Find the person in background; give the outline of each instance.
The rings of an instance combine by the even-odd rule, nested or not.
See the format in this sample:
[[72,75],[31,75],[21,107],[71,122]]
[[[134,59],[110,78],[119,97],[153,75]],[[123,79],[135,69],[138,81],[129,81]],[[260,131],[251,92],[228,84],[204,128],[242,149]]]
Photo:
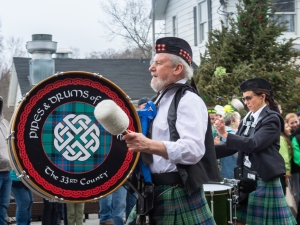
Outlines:
[[1,225],[5,224],[5,220],[8,206],[9,206],[12,181],[11,179],[10,172],[12,169],[9,158],[7,145],[6,138],[8,137],[9,131],[9,125],[8,121],[4,118],[3,113],[3,99],[0,95],[0,225]]
[[294,189],[294,193],[295,199],[297,205],[298,213],[296,217],[297,223],[300,224],[300,211],[299,213],[300,207],[300,173],[299,175],[300,167],[300,129],[298,116],[294,113],[290,113],[286,115],[286,121],[289,125],[291,128],[291,141],[293,149],[293,161],[295,165],[292,168],[292,170],[297,172],[298,173],[294,173],[292,177]]
[[280,178],[281,179],[281,183],[283,190],[284,194],[286,194],[286,189],[288,182],[288,180],[291,176],[292,172],[291,168],[292,169],[291,165],[292,165],[293,154],[293,150],[290,138],[291,133],[290,128],[286,122],[284,132],[281,132],[280,139],[280,147],[279,152],[282,156],[284,160],[285,164],[286,171],[285,175]]
[[296,115],[298,116],[299,121],[300,123],[300,111],[297,111]]
[[138,102],[138,110],[139,110],[143,109],[148,101],[150,101],[150,99],[151,98],[143,97],[139,99]]
[[286,123],[288,123],[289,128],[290,126],[291,132],[291,133],[295,132],[299,125],[299,120],[297,114],[293,113],[288,113],[285,118]]
[[12,183],[12,187],[11,189],[14,195],[17,207],[16,210],[16,221],[18,225],[27,225],[31,223],[31,210],[33,202],[33,198],[32,191],[25,186],[20,180],[17,176],[14,170],[11,170],[10,175],[11,175]]
[[225,118],[224,117],[225,125],[226,126],[227,126],[231,128],[234,132],[236,132],[240,123],[241,117],[241,116],[238,112],[235,112],[227,114]]
[[[233,179],[234,177],[234,169],[236,166],[237,154],[236,154],[225,157],[219,159],[220,174],[222,178]],[[240,118],[238,117],[239,113],[235,112],[227,112],[229,113],[224,112],[224,108],[221,106],[217,107],[217,105],[215,108],[217,112],[216,114],[219,115],[218,118],[223,118],[225,122],[225,127],[227,132],[230,133],[235,134],[236,132],[231,127],[231,126],[235,126],[235,124],[240,122]],[[222,138],[219,134],[217,134],[214,140],[214,145],[218,145],[226,143],[226,139]],[[218,133],[216,129],[214,131]]]
[[57,212],[58,202],[52,202],[46,199],[43,199],[44,204],[42,216],[42,225],[56,225],[58,222],[58,214]]
[[210,120],[212,127],[216,118],[216,109],[215,111],[214,107],[207,107],[207,110]]
[[99,215],[100,221],[100,225],[124,225],[124,218],[123,218],[126,207],[126,202],[127,190],[122,186],[115,191],[109,195],[104,197],[105,198],[101,198],[99,202],[100,206]]
[[84,214],[84,207],[85,203],[83,202],[81,203],[66,203],[67,211],[67,217],[68,225],[81,225],[83,224]]

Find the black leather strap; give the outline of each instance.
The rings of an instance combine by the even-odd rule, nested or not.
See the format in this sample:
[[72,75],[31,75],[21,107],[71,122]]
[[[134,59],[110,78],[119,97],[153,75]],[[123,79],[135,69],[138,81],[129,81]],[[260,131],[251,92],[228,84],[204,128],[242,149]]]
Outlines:
[[151,173],[152,179],[152,183],[157,186],[160,185],[168,185],[179,184],[183,184],[182,180],[178,172],[170,172],[170,173],[152,174]]

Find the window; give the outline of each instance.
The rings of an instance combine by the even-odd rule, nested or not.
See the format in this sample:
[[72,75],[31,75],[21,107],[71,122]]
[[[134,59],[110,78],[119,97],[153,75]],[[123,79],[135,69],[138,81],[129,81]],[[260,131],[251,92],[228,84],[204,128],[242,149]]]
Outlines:
[[176,16],[173,16],[172,25],[173,23],[173,36],[176,37],[177,37],[177,20]]
[[207,7],[207,3],[208,2],[204,1],[198,4],[198,8],[199,16],[198,15],[199,21],[199,42],[201,43],[205,40],[207,39],[208,26],[207,23],[207,11],[208,13]]
[[279,20],[279,22],[288,21],[287,25],[286,23],[287,28],[287,32],[294,32],[295,30],[295,22],[294,24],[295,16],[295,0],[283,0],[285,1],[279,0],[274,0],[274,5],[278,10],[279,11],[275,14],[278,14]]
[[198,44],[197,29],[197,9],[195,6],[193,9],[194,26],[194,45],[197,46]]

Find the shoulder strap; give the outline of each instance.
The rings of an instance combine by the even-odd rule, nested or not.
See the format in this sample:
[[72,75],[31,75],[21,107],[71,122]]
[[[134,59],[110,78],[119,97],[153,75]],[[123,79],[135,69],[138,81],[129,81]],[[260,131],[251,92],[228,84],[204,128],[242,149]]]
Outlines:
[[174,88],[179,88],[177,92],[182,88],[184,88],[184,91],[188,89],[192,90],[194,93],[198,94],[196,90],[188,84],[187,83],[183,84],[179,83],[175,83],[170,85],[157,96],[152,97],[153,102],[154,100],[155,105],[159,105],[158,104],[164,95],[170,90]]
[[178,89],[170,105],[170,107],[168,113],[168,121],[170,133],[170,140],[172,141],[176,141],[179,139],[179,135],[176,129],[177,111],[178,106],[181,99],[185,92],[186,91],[191,91],[197,94],[198,94],[192,87],[188,85],[185,85]]

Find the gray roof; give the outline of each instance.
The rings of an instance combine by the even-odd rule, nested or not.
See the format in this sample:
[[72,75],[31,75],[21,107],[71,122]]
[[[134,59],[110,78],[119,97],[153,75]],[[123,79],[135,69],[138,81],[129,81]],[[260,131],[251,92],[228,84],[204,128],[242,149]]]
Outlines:
[[[55,72],[79,71],[83,71],[95,73],[99,73],[114,83],[122,89],[131,99],[136,100],[144,96],[148,97],[152,97],[155,93],[150,86],[151,76],[149,70],[150,63],[150,59],[144,59],[143,61],[138,59],[63,59],[55,58]],[[26,93],[32,88],[29,81],[29,62],[30,58],[26,58],[14,57],[13,62],[15,66],[22,95]]]

